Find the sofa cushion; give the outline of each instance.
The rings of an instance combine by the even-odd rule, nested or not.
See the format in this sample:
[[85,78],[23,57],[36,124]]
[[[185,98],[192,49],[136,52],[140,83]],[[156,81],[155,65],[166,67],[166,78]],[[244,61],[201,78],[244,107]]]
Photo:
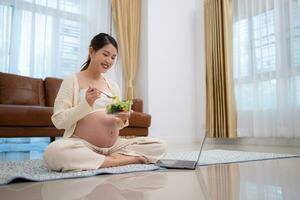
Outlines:
[[40,79],[5,73],[0,72],[0,104],[4,104],[25,105],[38,105],[42,106],[45,105],[44,83],[42,79]]
[[46,106],[54,107],[54,102],[58,92],[61,84],[63,80],[61,79],[49,77],[48,76],[45,80],[45,90],[46,102]]
[[20,105],[8,105],[0,104],[0,126],[10,126],[14,127],[29,126],[33,127],[44,126],[53,126],[53,124],[51,120],[51,117],[53,113],[53,108],[51,107],[40,106]]

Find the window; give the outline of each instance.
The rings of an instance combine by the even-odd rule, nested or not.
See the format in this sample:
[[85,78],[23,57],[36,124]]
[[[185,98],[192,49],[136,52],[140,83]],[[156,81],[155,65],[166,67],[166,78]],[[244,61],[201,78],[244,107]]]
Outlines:
[[267,136],[299,136],[300,125],[293,120],[299,118],[300,104],[300,19],[300,0],[283,1],[269,0],[254,1],[242,0],[233,0],[233,60],[234,74],[235,92],[238,117],[238,130],[239,136]]
[[64,0],[60,1],[54,0],[41,0],[37,1],[27,0],[22,1],[5,1],[0,3],[0,14],[1,18],[0,27],[1,42],[0,67],[1,71],[10,72],[29,76],[42,77],[43,75],[64,77],[66,75],[77,70],[81,63],[80,48],[80,31],[81,13],[79,12],[81,4],[79,0]]
[[[234,73],[235,81],[241,83],[236,89],[236,93],[241,90],[241,97],[243,100],[241,104],[238,104],[241,109],[246,110],[252,109],[254,105],[253,87],[257,87],[258,91],[261,95],[261,99],[259,100],[260,108],[265,109],[274,108],[276,105],[276,101],[274,101],[274,96],[276,96],[276,81],[275,77],[276,67],[275,61],[276,61],[275,41],[274,18],[274,10],[270,10],[254,16],[251,18],[242,20],[234,23],[234,34],[238,34],[238,37],[234,37],[234,47],[235,55],[239,54],[240,57],[235,56],[234,63],[235,69]],[[258,82],[254,82],[252,81],[258,77],[260,78]],[[240,50],[240,53],[236,52]]]
[[[236,88],[236,92],[241,91],[241,96],[244,100],[242,104],[239,104],[241,109],[248,110],[252,107],[254,99],[251,95],[253,92],[253,87],[257,87],[260,92],[266,94],[258,101],[262,101],[262,108],[276,108],[276,103],[277,79],[276,77],[278,61],[276,60],[276,56],[280,56],[280,50],[278,46],[276,47],[275,39],[279,40],[281,38],[276,38],[274,22],[275,18],[273,9],[272,9],[253,16],[250,18],[244,19],[237,21],[233,24],[234,35],[237,35],[233,38],[234,44],[234,77],[236,83],[242,83]],[[291,34],[287,34],[287,43],[288,56],[287,60],[290,65],[286,66],[286,70],[294,70],[291,68],[296,68],[297,75],[300,75],[299,71],[300,65],[300,19],[300,13],[297,6],[292,6],[291,19],[291,26],[288,31]],[[299,91],[300,85],[298,76],[290,80],[293,82],[296,93],[296,99],[297,105],[299,105],[300,99]],[[248,94],[245,96],[242,94]]]

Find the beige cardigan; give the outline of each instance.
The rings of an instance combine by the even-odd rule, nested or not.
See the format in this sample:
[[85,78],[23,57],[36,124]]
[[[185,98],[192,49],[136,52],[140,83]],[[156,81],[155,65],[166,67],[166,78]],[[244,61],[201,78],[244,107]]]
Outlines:
[[[60,88],[54,103],[54,113],[51,118],[53,123],[57,129],[65,129],[64,133],[63,138],[67,138],[71,137],[74,132],[77,122],[91,112],[93,109],[86,100],[83,101],[78,104],[79,88],[77,76],[78,75],[74,74],[73,75],[66,77],[63,81]],[[117,84],[114,81],[106,79],[111,89],[114,96],[120,96],[120,90]]]

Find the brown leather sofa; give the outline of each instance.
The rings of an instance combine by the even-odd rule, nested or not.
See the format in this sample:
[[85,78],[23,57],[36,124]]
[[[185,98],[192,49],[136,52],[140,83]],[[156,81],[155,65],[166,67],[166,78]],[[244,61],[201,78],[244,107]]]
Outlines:
[[[0,72],[0,137],[51,137],[51,141],[55,137],[62,136],[64,130],[59,130],[55,128],[51,120],[51,116],[53,113],[53,107],[56,96],[62,81],[62,79],[48,77],[44,79],[40,79]],[[148,129],[151,123],[151,117],[149,114],[143,113],[143,101],[140,99],[133,99],[132,113],[129,120],[129,126],[120,131],[120,136],[148,136]]]

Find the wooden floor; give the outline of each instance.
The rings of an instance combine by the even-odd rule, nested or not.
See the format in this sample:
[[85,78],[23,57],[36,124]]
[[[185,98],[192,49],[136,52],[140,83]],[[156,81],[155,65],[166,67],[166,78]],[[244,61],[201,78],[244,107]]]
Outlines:
[[[0,195],[1,199],[57,199],[113,199],[117,200],[121,199],[140,200],[157,200],[161,199],[172,200],[178,199],[183,200],[206,199],[219,200],[233,200],[237,199],[246,200],[252,200],[261,199],[263,200],[300,199],[300,158],[289,158],[285,159],[271,160],[219,165],[205,166],[199,167],[195,170],[165,170],[114,175],[103,175],[94,177],[35,183],[17,183],[4,186],[0,186]],[[186,145],[185,149],[197,149],[197,146]],[[173,148],[178,150],[180,146],[173,146]],[[235,150],[239,149],[236,146]]]

